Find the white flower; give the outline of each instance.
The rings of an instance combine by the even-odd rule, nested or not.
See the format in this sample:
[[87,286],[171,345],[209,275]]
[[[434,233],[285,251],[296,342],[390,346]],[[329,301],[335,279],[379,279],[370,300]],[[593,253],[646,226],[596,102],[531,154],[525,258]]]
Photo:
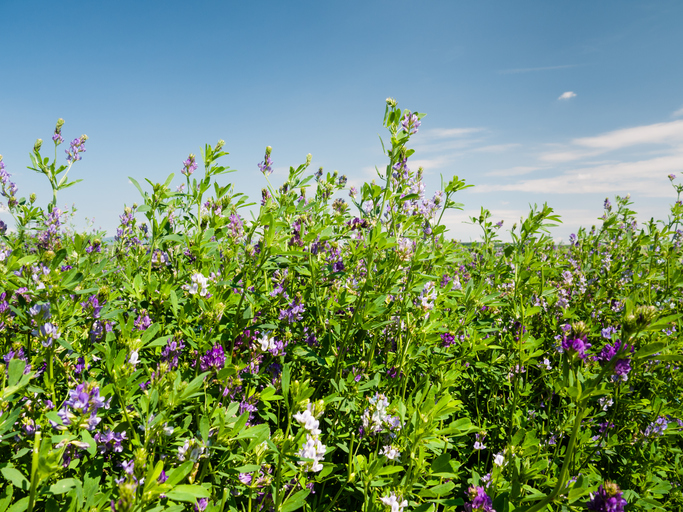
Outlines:
[[264,333],[262,337],[258,341],[260,347],[263,352],[270,351],[276,348],[275,341],[274,337],[268,335],[268,334]]
[[395,447],[388,445],[383,447],[382,451],[380,453],[385,456],[390,460],[395,460],[399,458],[401,454],[399,450],[398,451]]
[[311,435],[316,436],[320,434],[321,432],[319,428],[319,421],[315,418],[311,412],[311,408],[310,403],[307,409],[302,412],[298,413],[293,416],[295,420],[299,422],[305,429],[309,431]]
[[191,284],[183,286],[183,288],[193,295],[198,294],[203,297],[207,295],[208,291],[207,287],[208,279],[200,273],[196,273],[191,276]]
[[318,437],[307,434],[307,439],[298,453],[299,457],[308,459],[312,459],[312,462],[304,461],[299,462],[300,465],[307,465],[307,471],[318,472],[322,470],[324,465],[320,464],[324,457],[326,449],[326,446],[322,444]]
[[129,358],[129,363],[133,366],[135,366],[137,363],[139,359],[139,355],[137,350],[135,350],[131,352]]
[[505,462],[505,458],[503,454],[499,452],[494,457],[494,461],[493,459],[494,464],[499,466],[503,466],[504,462]]
[[613,402],[612,398],[608,397],[602,397],[598,400],[600,407],[601,407],[603,411],[607,411],[609,407],[613,406]]
[[394,493],[396,492],[391,492],[390,496],[380,498],[383,504],[390,507],[391,512],[402,512],[404,507],[406,507],[408,503],[407,500],[400,501],[400,498]]

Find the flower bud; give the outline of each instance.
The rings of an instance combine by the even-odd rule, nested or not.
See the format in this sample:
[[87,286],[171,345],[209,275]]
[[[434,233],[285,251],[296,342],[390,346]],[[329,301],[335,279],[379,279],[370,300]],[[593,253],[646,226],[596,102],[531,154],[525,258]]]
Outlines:
[[225,144],[225,141],[222,139],[218,141],[216,145],[215,150],[217,152],[221,151]]
[[84,134],[80,137],[80,139],[83,143],[84,142],[87,140],[88,140],[88,136]]
[[271,152],[272,152],[272,148],[271,146],[267,146],[265,152],[266,150],[266,156],[270,156]]
[[38,153],[40,151],[42,144],[42,139],[37,139],[35,144],[34,145],[34,149],[33,147],[34,152]]
[[60,133],[61,131],[61,129],[64,124],[64,119],[60,118],[59,118],[56,124],[55,131],[56,133]]
[[36,199],[36,195],[35,193],[31,193],[31,196],[30,194],[29,199],[32,204],[35,203]]
[[397,106],[397,104],[396,100],[390,97],[389,97],[385,99],[388,106],[392,107],[392,108]]
[[306,166],[309,166],[312,160],[312,154],[308,153],[306,159]]

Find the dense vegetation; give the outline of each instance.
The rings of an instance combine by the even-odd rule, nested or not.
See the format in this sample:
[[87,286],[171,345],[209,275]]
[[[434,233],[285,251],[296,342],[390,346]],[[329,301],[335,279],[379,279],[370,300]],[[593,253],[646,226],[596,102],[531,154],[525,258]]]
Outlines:
[[[346,194],[346,177],[322,171],[307,173],[311,155],[277,189],[269,184],[255,206],[224,181],[223,142],[203,149],[203,174],[193,154],[182,164],[183,185],[172,191],[171,180],[139,186],[142,204],[124,208],[114,242],[104,243],[103,234],[74,232],[57,206],[58,191],[73,184],[66,175],[85,150],[85,135],[70,142],[66,165],[57,165],[57,147],[63,143],[61,119],[54,133],[55,159],[42,157],[40,140],[33,149],[31,169],[47,177],[55,193],[45,209],[21,197],[0,160],[2,193],[16,225],[1,227],[0,263],[0,512],[34,510],[379,511],[624,510],[679,510],[682,506],[680,327],[682,271],[680,226],[683,208],[677,200],[668,220],[637,225],[628,197],[606,202],[600,226],[578,232],[569,245],[555,246],[547,229],[560,220],[550,207],[535,208],[510,231],[512,242],[502,244],[488,210],[471,220],[482,228],[482,242],[464,245],[450,239],[440,221],[445,210],[459,207],[452,198],[467,185],[456,176],[434,195],[426,193],[421,170],[409,169],[409,142],[424,115],[401,110],[389,99],[383,123],[390,133],[385,149],[389,162],[374,181]],[[273,167],[269,147],[259,167],[267,179]]]

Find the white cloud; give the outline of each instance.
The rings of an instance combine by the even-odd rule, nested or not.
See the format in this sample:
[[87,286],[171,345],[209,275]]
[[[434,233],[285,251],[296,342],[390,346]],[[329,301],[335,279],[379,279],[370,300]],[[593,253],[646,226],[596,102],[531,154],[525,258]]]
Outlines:
[[521,68],[502,70],[499,71],[500,74],[513,74],[540,71],[554,70],[572,68],[578,65],[558,65],[556,66],[539,67],[525,68]]
[[574,139],[573,143],[580,146],[608,151],[643,144],[677,144],[683,142],[683,120],[674,121],[641,126],[613,131],[593,137],[589,137]]
[[415,135],[416,139],[420,139],[422,141],[425,139],[431,140],[436,139],[453,138],[466,136],[475,133],[483,131],[483,128],[473,127],[468,128],[437,128],[425,130],[418,133],[421,135]]
[[672,190],[666,175],[680,170],[683,166],[683,152],[677,154],[663,156],[637,161],[611,163],[594,166],[588,166],[570,170],[556,176],[525,180],[509,184],[489,184],[479,185],[471,190],[475,193],[487,193],[495,191],[514,191],[541,194],[574,194],[597,193],[607,194],[637,192],[643,196],[656,197],[671,197]]
[[566,91],[568,92],[564,92],[558,99],[559,100],[568,100],[577,96],[576,93],[575,93],[571,91]]
[[515,176],[528,174],[541,169],[543,167],[522,166],[517,166],[511,168],[505,169],[501,169],[487,172],[485,175],[490,176],[500,176],[504,177],[509,176]]
[[496,153],[503,152],[516,147],[518,147],[522,144],[512,143],[507,144],[489,145],[470,150],[474,152],[491,153]]
[[679,117],[683,116],[683,107],[682,107],[674,112],[673,111],[672,117]]

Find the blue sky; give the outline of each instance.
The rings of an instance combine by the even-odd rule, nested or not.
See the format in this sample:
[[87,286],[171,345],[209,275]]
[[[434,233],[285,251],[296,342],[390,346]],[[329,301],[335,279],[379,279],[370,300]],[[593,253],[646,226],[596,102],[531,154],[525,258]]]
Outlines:
[[185,2],[30,2],[1,0],[2,40],[0,47],[0,152],[23,197],[35,191],[43,205],[51,199],[43,177],[25,169],[36,137],[49,142],[57,117],[65,118],[65,140],[88,134],[87,151],[69,175],[85,181],[60,194],[59,205],[77,204],[76,225],[82,227],[94,217],[94,226],[114,233],[123,206],[140,200],[128,177],[161,181],[173,171],[178,184],[183,160],[208,142],[224,139],[229,153],[224,162],[238,171],[225,177],[255,200],[266,183],[256,167],[267,144],[273,146],[274,184],[311,152],[314,166],[348,175],[350,185],[373,179],[374,167],[385,165],[379,140],[385,97],[395,97],[403,108],[428,113],[412,145],[417,149],[412,166],[424,165],[428,192],[438,189],[440,176],[458,175],[476,186],[460,194],[466,210],[446,216],[452,237],[466,240],[477,237],[477,231],[462,222],[485,206],[509,228],[534,203],[548,202],[565,220],[553,233],[564,240],[581,225],[591,226],[601,214],[603,198],[630,193],[641,219],[665,218],[674,196],[666,175],[683,173],[683,3],[679,1],[612,1],[590,2],[505,1]]

